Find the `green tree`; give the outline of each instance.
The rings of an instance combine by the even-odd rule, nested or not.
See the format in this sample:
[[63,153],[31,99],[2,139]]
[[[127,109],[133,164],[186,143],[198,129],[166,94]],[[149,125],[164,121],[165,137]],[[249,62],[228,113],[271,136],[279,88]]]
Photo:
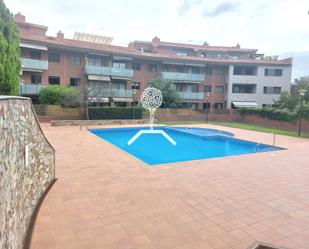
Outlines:
[[178,106],[177,100],[178,102],[179,98],[176,87],[173,82],[173,81],[160,78],[153,78],[149,83],[150,86],[159,89],[162,93],[163,99],[162,103],[161,108],[174,108]]
[[4,0],[0,0],[0,95],[19,95],[19,86],[20,78],[19,76],[21,68],[20,62],[19,37],[19,30],[17,26],[14,22],[13,17],[8,8],[7,9],[3,1]]
[[276,102],[274,103],[278,105],[280,109],[285,108],[289,109],[290,111],[294,111],[298,108],[300,103],[300,99],[299,90],[302,89],[308,90],[307,91],[304,97],[304,101],[305,103],[309,103],[309,77],[302,77],[298,79],[295,79],[294,84],[295,85],[292,85],[291,93],[285,92],[282,93],[280,97]]

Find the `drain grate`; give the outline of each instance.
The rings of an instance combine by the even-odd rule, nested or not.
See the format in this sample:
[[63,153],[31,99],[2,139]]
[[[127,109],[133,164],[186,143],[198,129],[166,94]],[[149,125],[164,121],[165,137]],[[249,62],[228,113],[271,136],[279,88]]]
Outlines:
[[284,247],[278,246],[276,246],[263,243],[257,242],[259,243],[256,243],[250,246],[248,249],[289,249]]

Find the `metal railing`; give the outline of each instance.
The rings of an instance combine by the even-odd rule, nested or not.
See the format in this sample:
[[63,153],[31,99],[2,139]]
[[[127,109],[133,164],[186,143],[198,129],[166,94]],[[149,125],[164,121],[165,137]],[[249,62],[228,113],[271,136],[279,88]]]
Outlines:
[[204,98],[204,93],[202,92],[180,92],[179,90],[178,95],[180,98],[181,99],[203,100]]
[[258,147],[263,144],[266,140],[267,139],[268,139],[271,135],[273,139],[272,140],[272,146],[275,146],[276,138],[276,134],[274,133],[270,133],[268,134],[261,140],[256,145],[256,152],[258,151]]
[[100,92],[98,95],[100,97],[120,97],[131,98],[132,96],[132,90],[120,89],[105,89],[101,91]]
[[22,66],[23,70],[41,70],[39,71],[47,70],[48,68],[48,61],[44,60],[33,59],[27,58],[22,58],[20,59]]
[[204,81],[205,79],[205,75],[203,74],[184,73],[174,72],[161,72],[161,75],[163,79],[168,79],[178,81],[184,81],[197,82],[199,83]]
[[48,86],[44,85],[40,85],[30,84],[21,84],[20,87],[20,95],[35,95],[39,94],[40,90]]
[[96,75],[102,75],[116,77],[132,78],[133,76],[133,70],[131,69],[118,68],[108,67],[102,67],[98,66],[86,65],[85,68],[85,73],[89,75],[89,74]]

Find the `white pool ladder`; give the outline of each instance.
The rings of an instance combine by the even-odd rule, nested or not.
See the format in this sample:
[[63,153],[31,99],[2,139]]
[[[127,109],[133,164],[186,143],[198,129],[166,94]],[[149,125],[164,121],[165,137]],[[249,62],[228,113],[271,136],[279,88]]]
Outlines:
[[275,146],[276,139],[276,135],[273,131],[272,133],[267,134],[267,136],[266,136],[256,144],[256,151],[258,151],[258,147],[266,141],[266,139],[268,139],[271,134],[273,138],[272,146]]

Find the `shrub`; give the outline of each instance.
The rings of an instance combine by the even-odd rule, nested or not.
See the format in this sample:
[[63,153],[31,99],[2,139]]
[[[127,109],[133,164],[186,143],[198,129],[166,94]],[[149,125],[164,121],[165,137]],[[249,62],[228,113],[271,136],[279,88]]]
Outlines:
[[67,87],[67,88],[60,92],[59,99],[59,104],[64,107],[77,107],[81,105],[82,101],[81,92],[78,88],[72,87]]
[[80,106],[81,102],[81,93],[79,89],[78,88],[62,86],[63,85],[55,85],[53,86],[49,86],[45,88],[42,89],[39,93],[39,100],[40,104],[62,105],[64,107],[75,107]]
[[60,104],[59,100],[60,98],[61,92],[65,91],[66,87],[65,86],[55,85],[53,86],[49,86],[40,90],[39,95],[39,100],[40,104],[52,104],[50,105]]
[[88,111],[89,113],[89,119],[92,120],[100,120],[105,119],[103,120],[110,119],[133,119],[133,118],[137,119],[141,119],[142,117],[142,109],[138,107],[89,107]]

